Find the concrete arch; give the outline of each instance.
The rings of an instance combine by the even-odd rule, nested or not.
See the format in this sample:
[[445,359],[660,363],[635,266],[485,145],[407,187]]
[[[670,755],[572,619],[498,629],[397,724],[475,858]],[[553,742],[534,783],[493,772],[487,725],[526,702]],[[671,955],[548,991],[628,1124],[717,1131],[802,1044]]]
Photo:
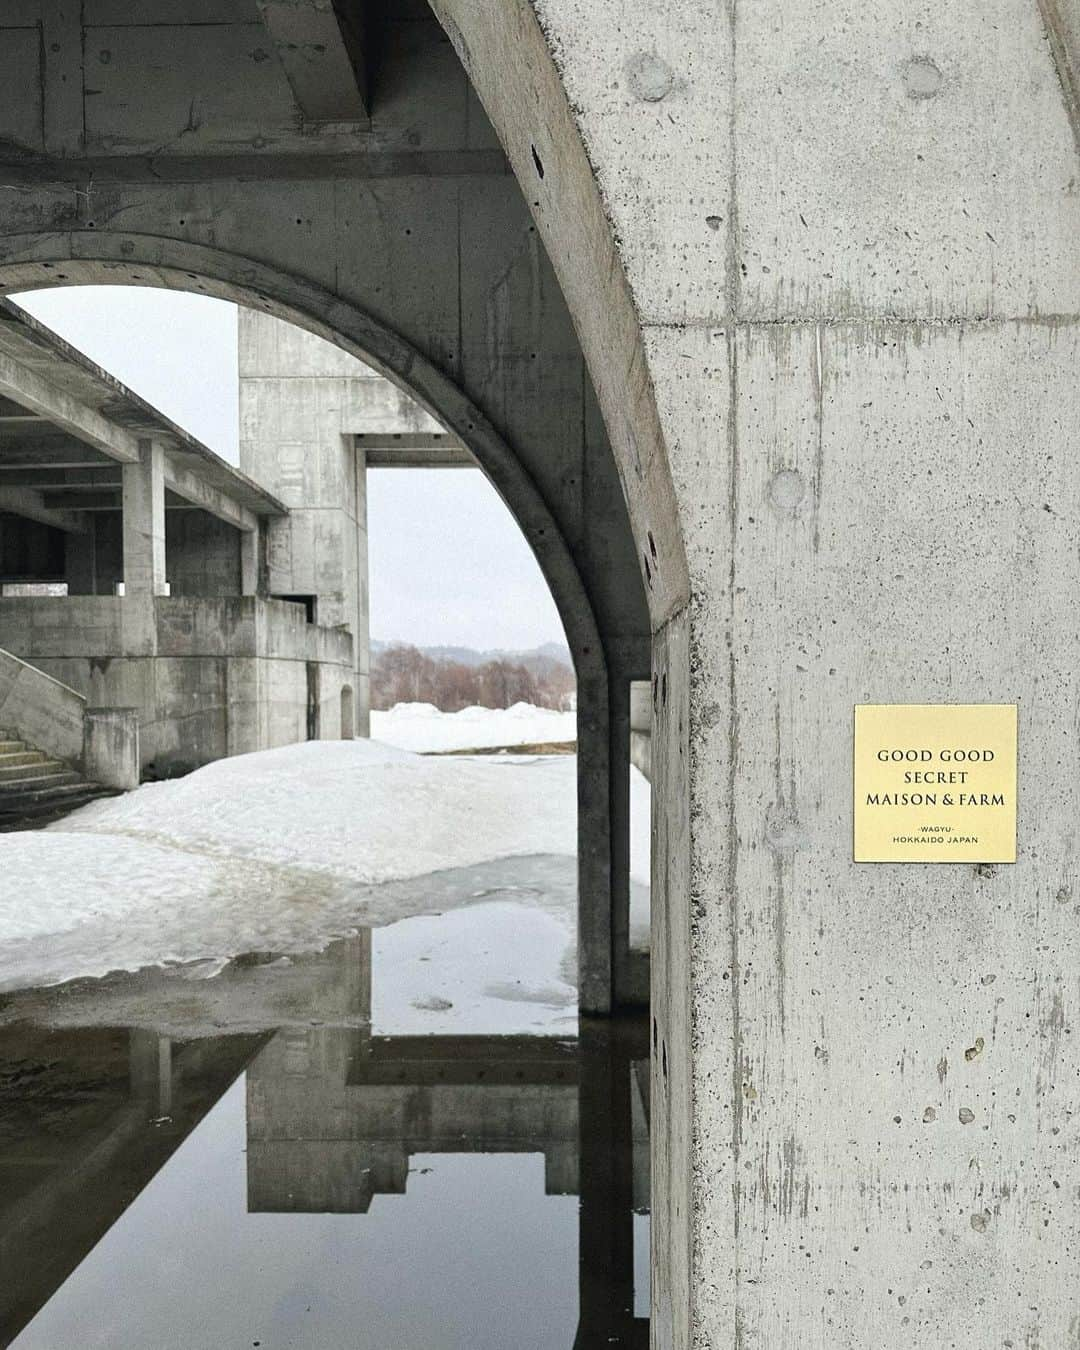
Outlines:
[[[464,393],[416,349],[365,311],[302,280],[223,251],[170,239],[98,231],[56,236],[51,247],[35,235],[4,239],[0,275],[0,294],[73,285],[126,285],[190,291],[261,309],[316,334],[370,364],[416,401],[465,442],[523,530],[555,599],[576,660],[602,654],[591,604],[557,524],[512,448]],[[589,675],[588,659],[580,675]]]
[[466,443],[524,533],[556,602],[573,658],[579,686],[578,743],[579,920],[578,925],[579,1000],[584,1011],[604,1012],[613,1007],[617,938],[613,938],[609,793],[596,788],[613,774],[608,736],[610,690],[606,655],[589,595],[559,526],[513,448],[459,387],[397,333],[359,307],[299,278],[226,251],[161,237],[97,230],[55,234],[8,236],[0,244],[0,294],[77,285],[129,285],[188,291],[255,307],[316,334],[376,368]]
[[641,320],[597,180],[543,23],[544,6],[518,0],[493,5],[484,0],[431,0],[431,6],[453,45],[504,148],[539,229],[581,342],[619,469],[655,631],[684,609],[689,596],[688,568],[672,477],[644,343]]

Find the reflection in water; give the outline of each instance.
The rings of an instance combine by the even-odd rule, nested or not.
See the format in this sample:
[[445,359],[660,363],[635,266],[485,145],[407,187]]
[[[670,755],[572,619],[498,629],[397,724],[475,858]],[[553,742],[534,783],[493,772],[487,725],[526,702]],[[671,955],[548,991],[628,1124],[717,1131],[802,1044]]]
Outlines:
[[[581,1021],[577,1037],[454,1034],[374,1036],[371,1031],[371,934],[366,932],[290,964],[287,1006],[272,1014],[274,957],[249,958],[216,980],[194,983],[162,976],[154,992],[143,979],[82,986],[75,997],[15,996],[0,1033],[0,1344],[40,1350],[70,1346],[147,1347],[400,1347],[404,1350],[647,1346],[648,1049],[644,1021]],[[227,1018],[230,974],[246,992],[238,1024]],[[263,1029],[252,1024],[253,1008],[266,1017]],[[130,1025],[115,1029],[119,1008]]]

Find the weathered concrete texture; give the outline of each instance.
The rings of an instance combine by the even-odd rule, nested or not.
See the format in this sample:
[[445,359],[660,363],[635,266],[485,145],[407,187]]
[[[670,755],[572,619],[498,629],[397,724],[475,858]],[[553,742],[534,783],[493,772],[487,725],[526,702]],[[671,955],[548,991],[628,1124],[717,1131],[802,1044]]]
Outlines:
[[349,354],[318,337],[269,315],[245,307],[239,313],[240,439],[241,465],[245,473],[268,487],[289,506],[289,514],[270,523],[267,538],[267,589],[272,595],[313,595],[317,623],[327,627],[343,626],[352,636],[355,671],[354,733],[369,735],[369,600],[365,470],[352,439],[370,390],[392,391],[396,401],[410,410],[401,420],[412,426],[433,421],[398,391]]
[[[1074,7],[1000,0],[988,5],[680,5],[677,14],[625,3],[543,0],[535,5],[586,146],[639,315],[689,563],[691,605],[658,635],[654,672],[685,713],[686,729],[656,717],[654,871],[654,1344],[661,1346],[1069,1346],[1076,1339],[1075,1284],[1067,1270],[1080,1168],[1063,1095],[1080,1070],[1068,1033],[1075,1010],[1073,903],[1076,636],[1070,613],[1077,561],[1067,525],[1077,508],[1070,441],[1080,286],[1074,91],[1069,84]],[[1021,861],[1013,868],[854,866],[851,862],[851,705],[861,701],[1019,701],[1021,712]],[[517,114],[509,106],[527,76],[513,66],[514,44],[528,46],[532,14],[440,3],[514,160],[566,113],[540,98]],[[600,321],[595,290],[559,249],[582,191],[569,153],[537,190],[545,232],[579,327]],[[607,355],[583,338],[601,392]],[[671,861],[676,837],[689,873]]]
[[83,730],[86,701],[78,692],[5,650],[0,650],[0,731],[18,734],[18,739],[28,739],[32,745],[69,764],[76,765],[81,762],[83,751]]
[[141,441],[139,462],[123,465],[122,521],[124,594],[134,597],[144,595],[158,596],[168,594],[166,578],[164,452],[161,446],[151,441]]
[[[14,652],[54,679],[63,680],[93,705],[138,709],[141,765],[162,774],[193,768],[221,757],[316,738],[335,739],[341,735],[342,689],[353,688],[352,643],[348,634],[307,624],[301,606],[249,597],[217,599],[145,598],[140,605],[131,597],[0,600],[0,627]],[[43,740],[33,742],[59,754]]]
[[197,509],[175,509],[166,511],[166,568],[170,596],[216,598],[255,593],[255,583],[243,588],[242,557],[246,550],[257,551],[259,531],[241,532],[205,511]]
[[87,709],[84,719],[83,771],[90,780],[107,787],[129,790],[139,786],[141,769],[138,710],[134,708]]
[[651,684],[647,681],[633,681],[630,687],[630,741],[631,761],[646,778],[651,780],[651,744],[653,713]]

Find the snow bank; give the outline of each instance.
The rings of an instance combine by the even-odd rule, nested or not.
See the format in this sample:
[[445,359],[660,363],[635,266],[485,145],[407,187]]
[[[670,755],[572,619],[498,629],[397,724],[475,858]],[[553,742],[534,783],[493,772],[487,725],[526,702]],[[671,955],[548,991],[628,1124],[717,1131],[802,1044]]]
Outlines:
[[232,859],[247,859],[369,884],[520,854],[576,851],[575,762],[574,757],[535,757],[523,762],[419,757],[376,742],[357,740],[311,742],[220,760],[180,780],[146,785],[129,795],[96,803],[52,827],[54,831],[120,835]]
[[499,747],[543,743],[576,741],[576,713],[559,712],[519,702],[508,709],[492,709],[475,706],[453,713],[443,713],[430,703],[396,704],[390,711],[376,711],[371,713],[372,735],[382,742],[416,752],[426,752]]
[[[427,911],[473,903],[477,896],[440,891],[438,875],[500,859],[576,853],[576,758],[572,756],[465,758],[421,757],[374,741],[311,742],[219,761],[177,781],[146,785],[125,797],[94,803],[45,831],[0,835],[0,990],[170,962],[220,961],[245,951],[312,951],[366,923],[386,923]],[[632,874],[647,886],[648,786],[634,770],[631,797],[635,820]],[[568,934],[574,929],[573,896],[559,895],[560,917]],[[632,918],[639,938],[647,919],[639,886]],[[405,878],[424,878],[407,895],[393,885]]]

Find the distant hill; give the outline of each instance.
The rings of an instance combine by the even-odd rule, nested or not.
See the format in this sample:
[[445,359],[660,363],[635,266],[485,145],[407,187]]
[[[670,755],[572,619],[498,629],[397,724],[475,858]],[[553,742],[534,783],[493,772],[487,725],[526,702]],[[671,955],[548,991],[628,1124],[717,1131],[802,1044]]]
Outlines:
[[448,646],[419,648],[399,641],[371,641],[371,707],[384,710],[400,702],[428,702],[447,712],[475,705],[493,708],[508,707],[520,702],[556,709],[573,708],[575,677],[568,648],[553,642],[527,651],[485,650]]
[[[479,650],[467,647],[447,646],[417,647],[421,654],[438,663],[453,663],[470,667],[478,667],[494,662],[504,662],[522,666],[536,676],[546,676],[560,667],[573,671],[573,664],[569,649],[564,644],[549,642],[532,649],[521,650],[499,649]],[[376,657],[393,648],[413,645],[400,640],[371,640],[371,657]]]

